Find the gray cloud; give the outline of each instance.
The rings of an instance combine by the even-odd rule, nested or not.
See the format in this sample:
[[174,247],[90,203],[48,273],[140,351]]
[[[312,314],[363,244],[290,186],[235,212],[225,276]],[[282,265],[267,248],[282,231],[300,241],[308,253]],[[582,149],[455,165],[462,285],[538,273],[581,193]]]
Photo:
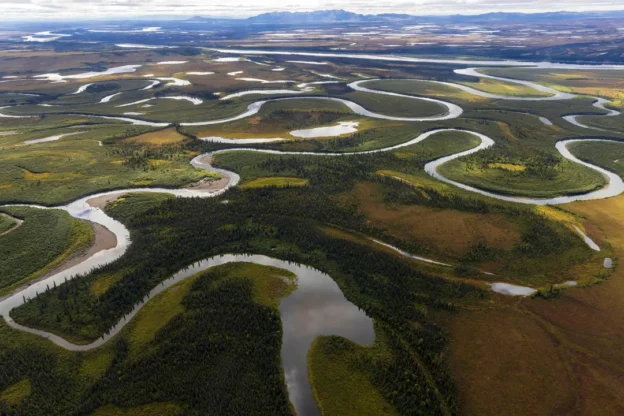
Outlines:
[[39,0],[1,0],[3,13],[0,19],[11,19],[44,17],[71,18],[84,19],[86,15],[91,19],[99,17],[120,17],[127,18],[134,15],[202,15],[242,17],[270,11],[306,11],[324,9],[345,9],[353,12],[374,14],[383,13],[438,14],[472,14],[501,11],[513,12],[579,11],[624,10],[624,1],[599,0],[590,2],[586,0],[571,0],[556,2],[549,0],[417,0],[410,1],[400,0],[311,0],[303,4],[285,0],[266,0],[262,2],[255,0],[231,0],[217,4],[212,0]]

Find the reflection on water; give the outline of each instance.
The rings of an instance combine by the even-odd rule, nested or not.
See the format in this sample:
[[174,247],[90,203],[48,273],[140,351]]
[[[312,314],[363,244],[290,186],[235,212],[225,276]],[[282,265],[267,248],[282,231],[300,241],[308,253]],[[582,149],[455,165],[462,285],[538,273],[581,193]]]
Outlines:
[[507,283],[497,282],[499,283],[491,283],[489,284],[494,292],[512,296],[530,296],[536,293],[538,291],[532,288],[523,286],[515,285]]
[[357,128],[360,122],[346,121],[348,122],[340,122],[334,126],[325,127],[321,127],[291,131],[290,134],[295,137],[307,138],[326,137],[333,137],[349,133],[357,132]]
[[[360,344],[369,344],[373,342],[374,336],[372,321],[358,307],[347,301],[338,286],[329,276],[318,271],[304,266],[296,266],[296,269],[289,269],[298,275],[298,289],[282,301],[280,307],[284,332],[282,350],[282,363],[290,398],[299,416],[321,415],[314,399],[308,378],[307,356],[310,346],[318,335],[340,335]],[[285,268],[280,263],[274,266]]]
[[360,344],[370,344],[375,340],[372,319],[345,298],[337,284],[327,275],[313,268],[260,255],[233,255],[229,254],[214,257],[201,261],[179,271],[155,287],[130,313],[125,316],[101,338],[87,345],[76,345],[56,335],[43,331],[25,327],[14,322],[8,315],[8,311],[15,305],[10,298],[0,304],[0,310],[11,327],[44,337],[66,349],[74,351],[83,351],[100,347],[121,331],[150,299],[179,282],[212,267],[234,262],[248,262],[285,269],[294,273],[297,277],[297,288],[288,297],[281,300],[280,309],[283,324],[282,363],[290,399],[299,416],[320,416],[320,411],[314,399],[308,378],[307,357],[311,343],[318,335],[340,335]]
[[607,257],[606,257],[603,262],[603,267],[609,269],[613,267],[613,262],[611,258]]

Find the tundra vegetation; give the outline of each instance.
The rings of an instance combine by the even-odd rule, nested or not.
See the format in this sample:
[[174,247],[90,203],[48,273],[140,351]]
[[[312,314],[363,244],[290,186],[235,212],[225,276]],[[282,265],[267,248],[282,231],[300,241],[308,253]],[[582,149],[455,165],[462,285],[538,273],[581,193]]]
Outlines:
[[[575,138],[610,140],[574,142],[567,147],[575,157],[621,175],[624,171],[622,117],[594,107],[595,96],[608,99],[607,110],[621,107],[620,80],[615,72],[524,68],[487,68],[484,74],[532,81],[579,96],[570,100],[534,101],[485,98],[436,81],[451,82],[511,98],[543,98],[547,94],[517,83],[463,76],[452,72],[462,65],[334,58],[312,68],[291,56],[269,55],[219,61],[224,55],[188,44],[176,33],[180,48],[141,49],[113,47],[123,35],[87,33],[108,46],[56,42],[0,54],[10,57],[0,75],[20,77],[0,84],[0,123],[0,298],[63,267],[99,241],[90,224],[62,210],[11,204],[37,204],[52,207],[107,190],[130,190],[101,208],[130,230],[131,244],[121,258],[60,285],[52,285],[10,312],[10,320],[85,345],[102,337],[166,278],[196,262],[220,254],[260,254],[313,267],[333,278],[346,298],[374,321],[375,341],[366,347],[330,333],[315,340],[308,354],[309,382],[322,415],[481,415],[577,412],[622,413],[621,301],[622,197],[554,206],[512,203],[484,196],[435,179],[424,168],[429,162],[481,146],[477,132],[492,138],[494,145],[440,165],[438,172],[449,179],[499,194],[537,198],[584,194],[607,185],[602,173],[563,157],[556,149],[558,141]],[[283,331],[279,305],[297,286],[297,276],[285,270],[242,262],[213,267],[190,277],[148,300],[121,332],[99,348],[75,353],[0,321],[0,415],[294,415],[280,356]],[[213,151],[203,163],[241,175],[239,184],[212,198],[176,198],[165,193],[131,193],[133,189],[151,187],[219,190],[226,181],[225,173],[193,167],[190,160]],[[61,74],[102,71],[115,66],[140,64],[135,71],[56,83],[30,78],[44,66]],[[334,126],[340,122],[358,122],[354,132],[310,138],[294,138],[291,131]],[[492,292],[490,284],[500,281],[538,289],[536,297],[512,298]],[[415,96],[443,100],[464,109],[459,117],[416,122],[404,118],[444,116],[447,107]],[[271,45],[260,33],[229,34],[223,42],[230,47],[249,41]],[[386,118],[367,117],[328,97],[350,101]],[[375,78],[360,86],[403,96],[355,91],[347,85],[364,77]],[[446,129],[412,145],[399,146],[437,128]],[[590,249],[575,227],[599,244],[600,252]],[[298,46],[326,52],[319,39]],[[253,114],[237,118],[260,100],[268,100]],[[588,129],[562,119],[572,114]],[[527,56],[541,56],[541,48],[527,48]],[[605,256],[614,260],[612,269],[602,266]],[[407,256],[381,242],[434,263]],[[156,32],[153,41],[169,42]]]

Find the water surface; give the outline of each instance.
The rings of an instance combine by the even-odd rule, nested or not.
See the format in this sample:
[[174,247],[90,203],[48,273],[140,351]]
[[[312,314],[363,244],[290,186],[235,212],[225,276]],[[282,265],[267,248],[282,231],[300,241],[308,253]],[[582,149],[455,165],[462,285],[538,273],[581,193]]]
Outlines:
[[295,130],[290,132],[290,135],[301,138],[334,137],[339,136],[344,134],[358,132],[357,126],[359,125],[359,122],[347,121],[345,122],[340,122],[335,126],[311,128],[309,129]]

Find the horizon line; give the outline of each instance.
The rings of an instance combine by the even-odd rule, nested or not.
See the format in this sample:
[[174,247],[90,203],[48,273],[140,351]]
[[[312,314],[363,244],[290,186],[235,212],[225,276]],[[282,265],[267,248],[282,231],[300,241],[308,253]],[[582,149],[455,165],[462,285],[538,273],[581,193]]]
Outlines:
[[[25,19],[20,16],[0,16],[0,21],[28,22],[39,21],[47,21],[51,22],[60,21],[75,21],[79,20],[86,21],[113,20],[126,21],[136,19],[144,20],[148,19],[163,20],[179,20],[193,18],[236,20],[243,20],[267,14],[276,13],[291,13],[289,14],[321,12],[342,11],[359,15],[364,16],[401,15],[415,17],[453,17],[458,16],[475,17],[496,14],[507,14],[536,15],[564,13],[577,14],[602,14],[612,12],[624,12],[624,5],[608,9],[589,9],[585,10],[569,9],[518,11],[502,11],[498,10],[486,11],[478,11],[474,13],[461,13],[457,12],[443,13],[421,13],[417,14],[411,13],[396,13],[390,12],[368,13],[363,13],[346,9],[319,9],[303,11],[287,11],[277,10],[248,15],[236,15],[226,14],[193,12],[178,14],[171,14],[166,12],[149,14],[133,14],[129,16],[127,13],[97,15],[92,18],[87,19],[81,18],[79,14],[75,14],[62,16],[36,15]],[[325,23],[347,23],[350,21],[337,21]]]

